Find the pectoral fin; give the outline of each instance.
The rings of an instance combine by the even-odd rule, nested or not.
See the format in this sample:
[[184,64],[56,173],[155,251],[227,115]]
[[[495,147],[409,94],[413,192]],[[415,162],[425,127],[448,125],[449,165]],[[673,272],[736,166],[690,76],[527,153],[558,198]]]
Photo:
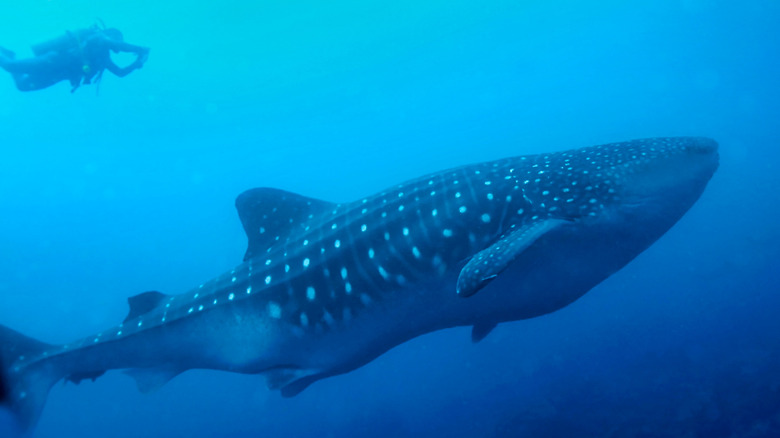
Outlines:
[[545,219],[525,225],[514,230],[485,249],[473,256],[459,274],[456,290],[457,294],[464,297],[470,297],[483,288],[507,267],[514,260],[543,235],[566,222],[565,220],[551,219]]
[[184,371],[180,369],[172,367],[155,367],[151,368],[138,368],[126,370],[125,373],[135,379],[139,391],[143,393],[150,393],[155,391],[161,387],[166,383]]
[[473,343],[478,343],[488,335],[497,325],[497,323],[493,322],[487,323],[478,323],[473,326],[471,334],[471,338]]

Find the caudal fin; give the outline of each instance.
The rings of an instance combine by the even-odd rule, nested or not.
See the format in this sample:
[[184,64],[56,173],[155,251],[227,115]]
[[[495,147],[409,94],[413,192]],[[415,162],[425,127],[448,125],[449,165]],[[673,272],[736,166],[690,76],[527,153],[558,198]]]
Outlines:
[[39,357],[52,346],[35,340],[5,327],[0,325],[0,406],[11,410],[23,428],[28,429],[35,424],[44,406],[49,390],[62,377],[48,362],[39,360]]

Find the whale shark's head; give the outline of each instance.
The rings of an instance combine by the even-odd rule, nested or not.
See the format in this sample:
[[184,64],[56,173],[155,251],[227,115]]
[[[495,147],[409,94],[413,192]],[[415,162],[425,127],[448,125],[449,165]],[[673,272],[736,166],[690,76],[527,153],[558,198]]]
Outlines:
[[[520,157],[515,160],[516,190],[522,192],[523,204],[516,217],[517,228],[507,228],[495,248],[476,255],[474,266],[485,264],[480,271],[500,260],[508,260],[493,249],[519,248],[508,269],[499,275],[484,297],[486,302],[500,296],[504,289],[519,291],[510,300],[501,302],[502,321],[536,316],[561,308],[628,263],[670,229],[699,198],[718,166],[717,142],[706,138],[678,137],[644,139],[548,154]],[[482,285],[487,281],[469,271],[459,276],[459,286],[467,295],[475,290],[474,284]],[[544,294],[525,293],[544,289]]]
[[617,221],[627,227],[635,242],[648,238],[653,241],[671,227],[697,200],[718,167],[718,147],[716,142],[708,138],[694,137],[677,137],[640,140],[595,148],[601,155],[604,165],[602,178],[594,178],[592,184],[599,187],[605,197],[599,206],[605,205],[595,218],[614,226]]
[[694,203],[718,167],[717,143],[711,139],[696,137],[672,137],[647,139],[589,147],[559,153],[530,157],[524,182],[523,194],[536,213],[543,217],[558,219],[600,221],[612,214],[629,214],[654,215],[658,219],[666,216],[673,223]]
[[644,214],[651,213],[653,209],[672,209],[663,213],[668,215],[675,210],[675,204],[683,210],[678,213],[684,213],[699,196],[718,167],[717,143],[711,139],[698,137],[653,139],[624,143],[619,156],[612,164],[607,172],[615,181],[616,199],[622,209],[641,208]]

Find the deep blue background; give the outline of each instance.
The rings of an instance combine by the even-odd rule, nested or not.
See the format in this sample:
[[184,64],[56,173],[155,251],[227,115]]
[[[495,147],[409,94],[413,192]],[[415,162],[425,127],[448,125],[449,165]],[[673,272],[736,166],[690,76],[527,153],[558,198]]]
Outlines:
[[[353,373],[319,382],[295,399],[282,399],[258,377],[192,370],[152,395],[139,395],[129,377],[114,372],[92,384],[55,386],[36,432],[37,437],[387,436],[435,434],[454,437],[535,436],[778,436],[780,432],[780,328],[777,265],[780,231],[777,225],[780,145],[780,4],[773,1],[656,0],[651,2],[550,0],[312,1],[285,0],[200,2],[28,0],[5,5],[0,20],[0,44],[28,57],[31,44],[92,23],[96,17],[123,30],[127,41],[153,47],[146,67],[121,80],[106,74],[97,96],[94,85],[70,94],[66,83],[36,93],[19,93],[0,71],[0,322],[48,342],[65,342],[109,327],[125,317],[125,297],[152,289],[177,294],[239,263],[246,241],[233,209],[234,196],[251,187],[272,186],[334,201],[348,201],[420,174],[477,161],[651,136],[705,135],[721,142],[721,167],[699,202],[679,224],[640,257],[573,305],[542,318],[502,325],[481,344],[471,345],[467,328],[430,334],[406,343]],[[7,413],[0,413],[0,436],[14,435]]]

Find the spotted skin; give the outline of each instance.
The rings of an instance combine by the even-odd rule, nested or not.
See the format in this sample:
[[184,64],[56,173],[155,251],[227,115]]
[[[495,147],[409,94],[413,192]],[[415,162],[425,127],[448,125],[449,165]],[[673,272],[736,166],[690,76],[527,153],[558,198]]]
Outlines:
[[[154,388],[186,369],[202,368],[267,374],[270,386],[292,396],[319,379],[353,370],[408,339],[434,330],[463,325],[474,326],[473,340],[483,339],[497,323],[528,318],[554,311],[570,303],[631,260],[672,226],[700,195],[717,166],[717,147],[713,141],[700,138],[657,138],[506,159],[461,167],[412,180],[356,202],[335,204],[269,188],[248,190],[235,202],[249,241],[243,264],[179,296],[151,292],[130,298],[131,312],[123,323],[84,339],[61,346],[40,345],[4,328],[0,335],[2,369],[0,395],[25,423],[32,424],[43,406],[47,388],[62,377],[74,381],[95,377],[112,368],[134,368],[140,389]],[[47,382],[34,398],[29,395],[30,375]]]

